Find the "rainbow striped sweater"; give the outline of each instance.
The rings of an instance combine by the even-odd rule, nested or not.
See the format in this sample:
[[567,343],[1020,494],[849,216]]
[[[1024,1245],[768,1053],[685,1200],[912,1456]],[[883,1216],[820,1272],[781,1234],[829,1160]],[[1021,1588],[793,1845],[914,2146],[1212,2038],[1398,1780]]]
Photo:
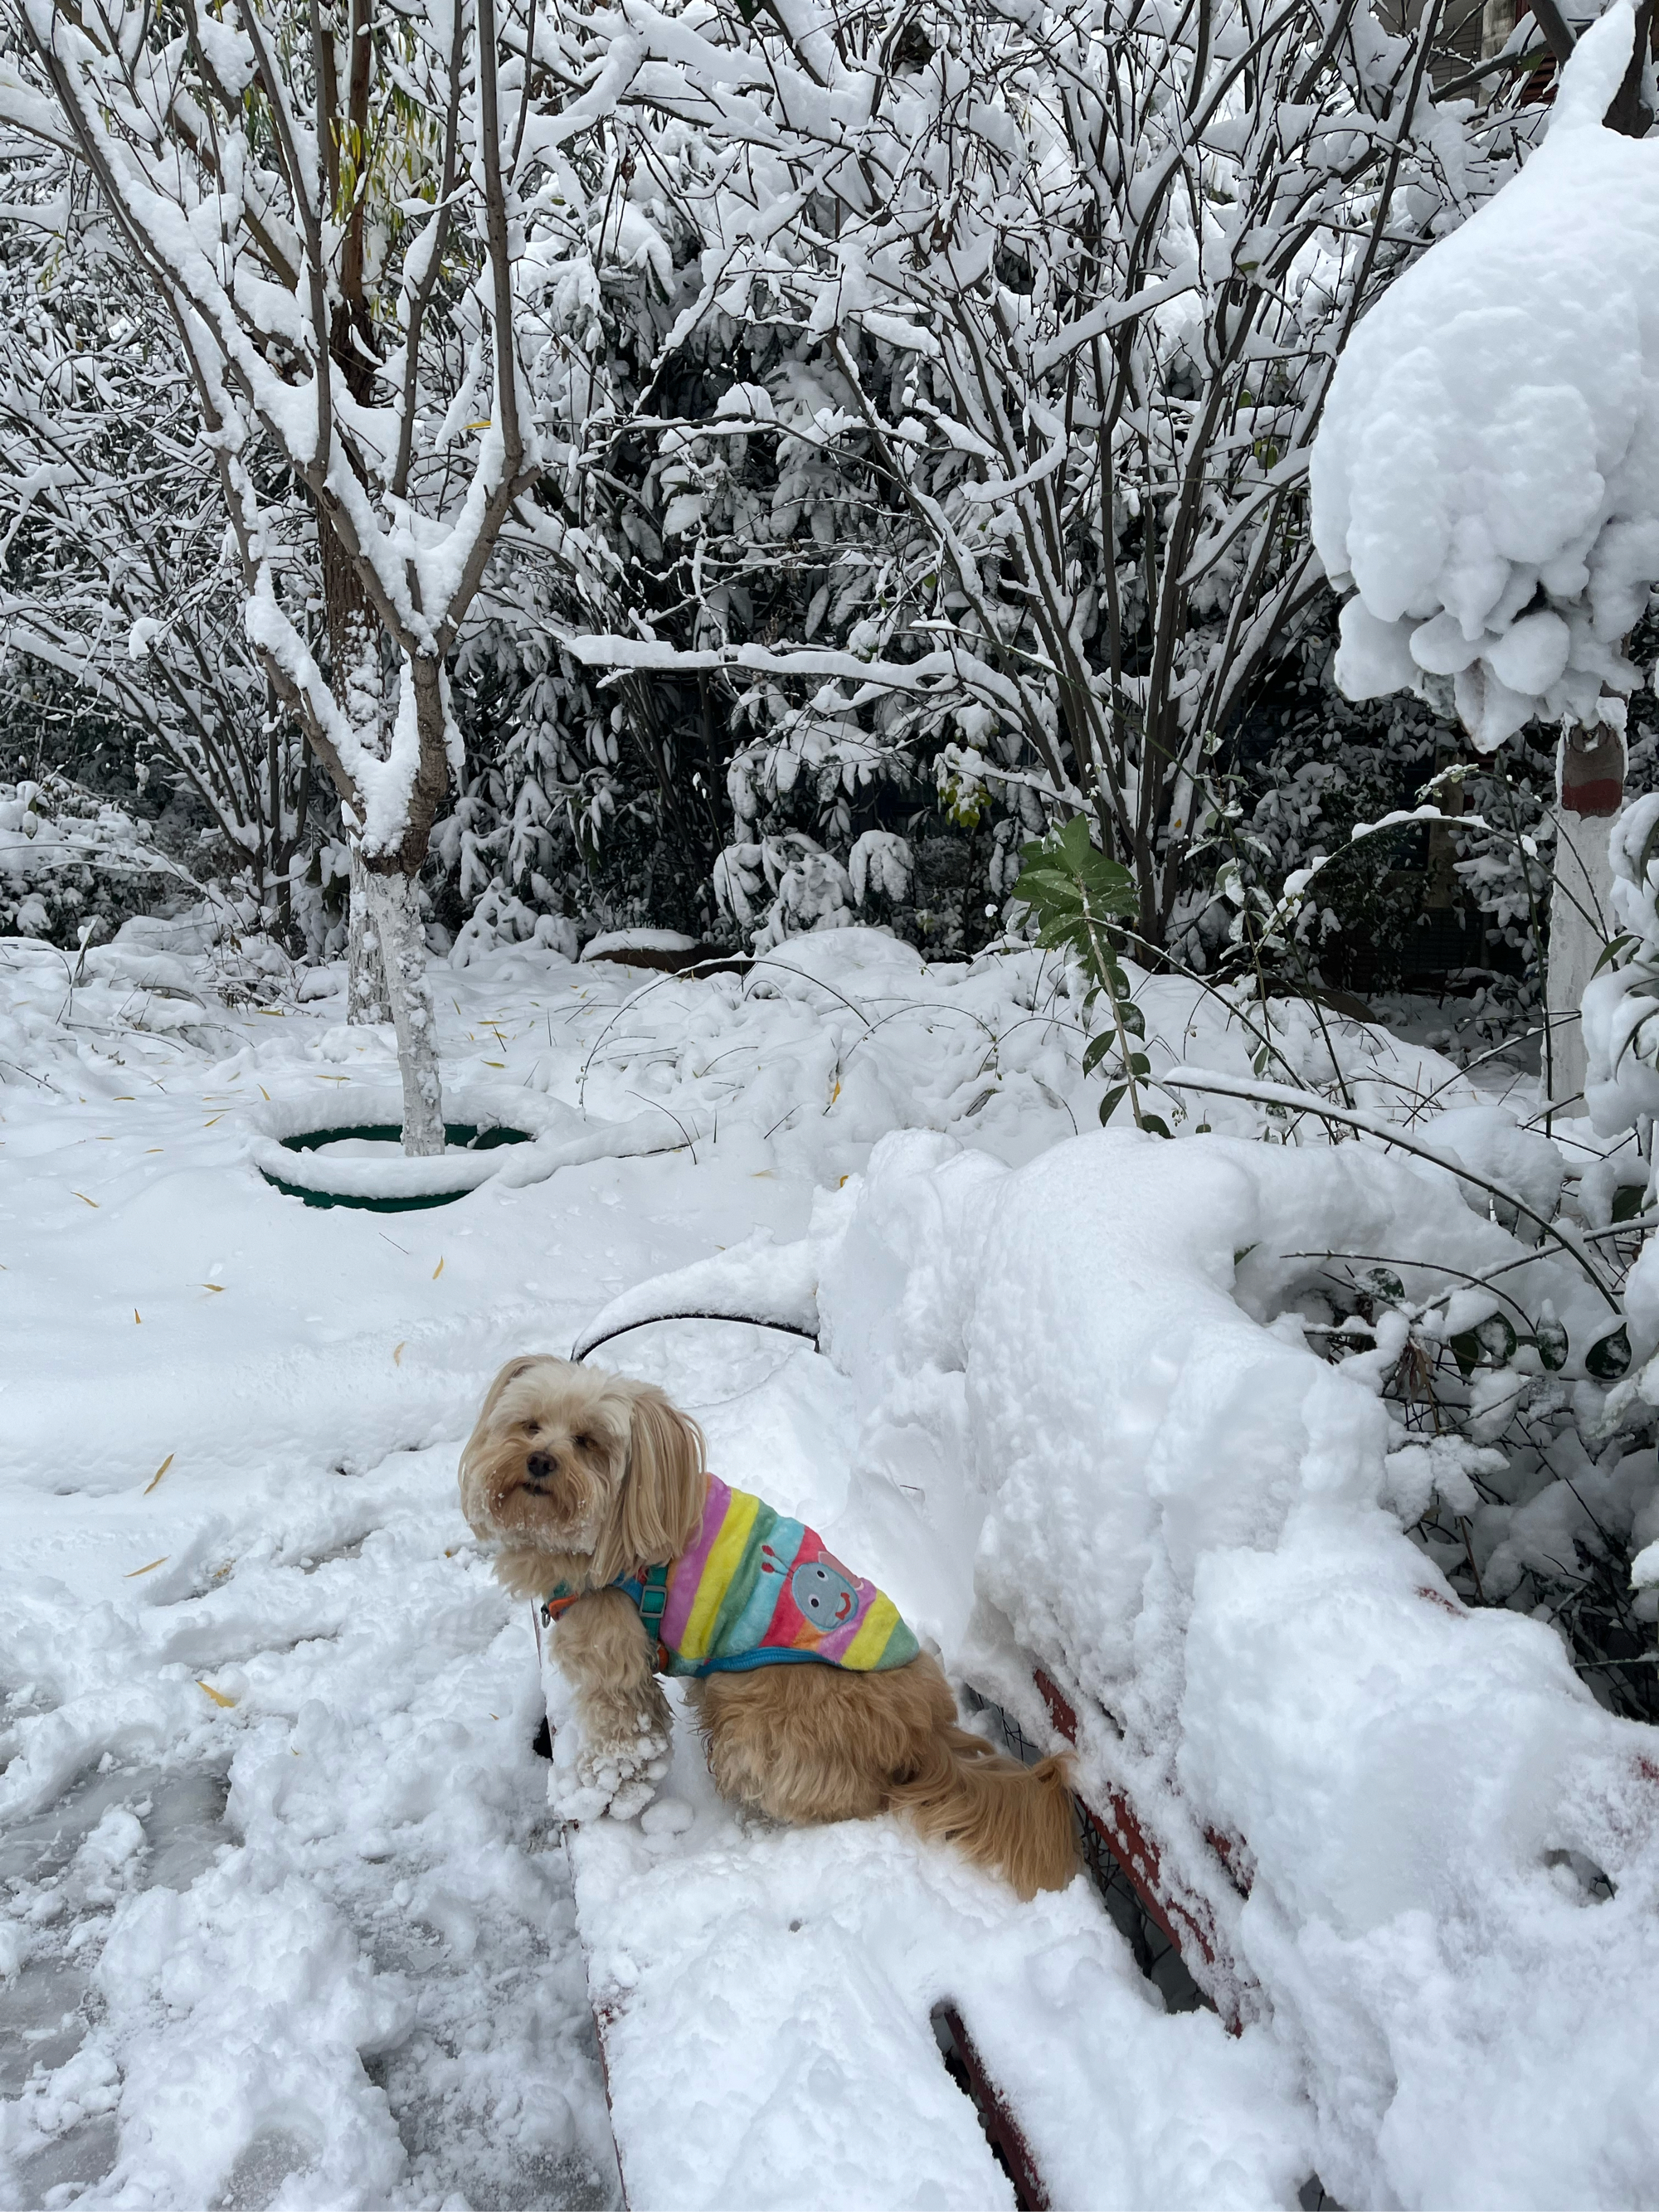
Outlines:
[[[918,1642],[889,1597],[866,1579],[856,1578],[827,1550],[817,1533],[799,1520],[781,1516],[757,1496],[734,1490],[709,1475],[700,1528],[685,1553],[665,1569],[621,1578],[617,1585],[633,1598],[659,1639],[659,1671],[685,1678],[803,1661],[830,1663],[855,1671],[878,1671],[902,1666],[917,1655]],[[544,1619],[553,1620],[576,1598],[562,1585],[544,1602]]]

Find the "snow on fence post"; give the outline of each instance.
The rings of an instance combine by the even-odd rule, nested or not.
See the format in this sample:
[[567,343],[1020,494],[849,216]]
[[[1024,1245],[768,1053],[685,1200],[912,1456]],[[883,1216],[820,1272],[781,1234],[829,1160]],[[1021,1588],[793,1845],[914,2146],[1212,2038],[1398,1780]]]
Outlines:
[[[533,9],[497,20],[495,0],[464,8],[434,0],[396,11],[376,0],[296,10],[288,0],[237,0],[159,16],[145,0],[94,0],[73,9],[21,0],[22,38],[0,76],[0,113],[15,129],[83,163],[173,328],[237,545],[248,638],[276,694],[300,720],[340,795],[353,850],[355,1011],[369,1011],[371,938],[398,1039],[407,1152],[441,1151],[444,1125],[416,881],[459,749],[444,669],[503,526],[541,469],[529,372],[520,351],[537,294],[558,275],[538,227],[562,222],[564,200],[519,189],[564,139],[604,118],[605,100],[549,117]],[[329,668],[319,665],[304,580],[296,588],[282,547],[296,519],[317,533]]]
[[1587,1049],[1580,1013],[1583,995],[1613,933],[1609,840],[1612,821],[1623,805],[1626,748],[1622,732],[1605,723],[1565,728],[1558,751],[1556,829],[1547,981],[1547,1012],[1551,1047],[1548,1061],[1550,1101],[1565,1107],[1583,1099],[1587,1080]]

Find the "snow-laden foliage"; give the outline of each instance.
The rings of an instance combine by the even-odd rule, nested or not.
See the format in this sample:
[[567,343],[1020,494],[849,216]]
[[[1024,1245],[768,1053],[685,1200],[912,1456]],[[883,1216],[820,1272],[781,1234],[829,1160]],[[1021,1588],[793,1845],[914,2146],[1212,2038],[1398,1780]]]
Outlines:
[[1593,978],[1585,993],[1583,1014],[1589,1075],[1585,1095],[1598,1130],[1610,1135],[1630,1130],[1659,1113],[1659,796],[1650,794],[1628,805],[1613,827],[1610,841],[1614,935],[1603,972]]
[[[183,785],[210,817],[259,908],[282,927],[293,916],[291,871],[307,831],[312,780],[296,721],[275,699],[243,625],[241,584],[210,453],[198,441],[190,386],[153,297],[135,285],[114,229],[94,206],[73,210],[37,208],[43,226],[57,215],[65,235],[28,229],[0,268],[5,302],[0,344],[0,501],[9,572],[0,592],[0,640],[7,654],[50,675],[58,693],[73,689],[123,731],[136,779]],[[285,555],[302,604],[314,586],[314,536],[288,514]],[[28,164],[19,164],[13,188],[27,185]]]
[[[160,305],[97,325],[96,368],[143,438],[167,434],[174,507],[216,470],[232,531],[211,559],[207,506],[152,534],[201,599],[218,578],[229,631],[241,592],[253,627],[214,667],[249,696],[216,796],[281,878],[298,809],[291,751],[272,776],[258,760],[299,721],[336,787],[308,802],[320,838],[337,796],[364,846],[416,866],[436,820],[445,925],[523,936],[550,908],[779,938],[823,921],[892,917],[941,951],[982,942],[1024,837],[1081,806],[1137,881],[1140,934],[1157,943],[1192,912],[1192,843],[1210,810],[1215,755],[1322,596],[1305,516],[1305,459],[1334,358],[1369,302],[1427,239],[1462,221],[1513,167],[1513,119],[1431,96],[1429,40],[1390,39],[1354,0],[1304,0],[1274,11],[1215,0],[1176,19],[1116,0],[902,18],[873,4],[838,15],[568,6],[453,31],[491,61],[478,78],[434,16],[325,15],[324,44],[289,35],[281,8],[171,22],[137,1],[79,25],[23,9],[5,96],[14,192],[54,240],[13,272],[28,312],[64,317],[64,289],[110,294],[109,238]],[[174,628],[142,631],[148,661],[118,665],[133,622],[99,613],[99,560],[79,552],[100,681],[141,672],[179,721]],[[53,384],[18,439],[14,504],[51,516],[31,442],[88,450]],[[15,623],[58,651],[38,570]],[[98,453],[104,508],[119,513],[119,454]],[[179,398],[191,386],[208,441],[190,449]],[[503,366],[513,404],[486,397]]]
[[1632,8],[1618,0],[1577,46],[1564,75],[1543,145],[1496,198],[1407,273],[1356,333],[1339,368],[1312,465],[1314,538],[1334,581],[1358,587],[1344,609],[1338,680],[1354,698],[1438,683],[1481,750],[1491,750],[1534,716],[1623,727],[1622,700],[1642,679],[1620,647],[1659,579],[1659,368],[1650,306],[1659,272],[1659,148],[1602,125],[1626,71],[1634,33]]
[[150,824],[54,773],[41,781],[0,782],[0,933],[72,946],[112,933],[122,921],[161,899],[190,897],[196,889],[186,874],[157,848]]
[[[1034,15],[992,10],[901,26],[883,10],[852,9],[830,27],[805,13],[597,11],[574,21],[573,83],[620,78],[630,133],[623,225],[679,310],[643,406],[610,436],[643,510],[627,526],[668,587],[647,634],[574,641],[594,666],[752,676],[744,712],[753,738],[730,773],[744,843],[790,820],[789,799],[807,780],[846,839],[857,793],[930,757],[956,810],[977,809],[986,787],[1027,825],[1084,806],[1138,879],[1143,931],[1160,937],[1178,890],[1206,750],[1320,586],[1300,507],[1307,449],[1336,351],[1368,298],[1419,242],[1462,214],[1494,178],[1458,111],[1436,108],[1425,87],[1426,45],[1392,41],[1347,6],[1206,7],[1170,21],[1101,3]],[[723,388],[682,391],[692,362],[708,376]]]

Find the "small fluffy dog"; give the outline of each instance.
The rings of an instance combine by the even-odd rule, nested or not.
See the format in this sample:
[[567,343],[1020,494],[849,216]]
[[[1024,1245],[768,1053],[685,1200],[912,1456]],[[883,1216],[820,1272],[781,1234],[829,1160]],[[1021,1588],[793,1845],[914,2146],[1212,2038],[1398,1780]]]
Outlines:
[[[618,1802],[643,1802],[666,1757],[672,1715],[658,1678],[657,1615],[643,1589],[654,1582],[658,1610],[683,1561],[690,1577],[709,1550],[704,1510],[713,1498],[736,1499],[705,1472],[702,1431],[655,1387],[542,1354],[511,1360],[493,1382],[460,1463],[461,1504],[473,1532],[495,1547],[495,1575],[513,1594],[544,1602],[558,1591],[554,1656],[573,1693],[581,1734],[577,1779]],[[882,1660],[801,1658],[799,1651],[698,1676],[689,1691],[716,1786],[727,1799],[787,1823],[819,1823],[900,1810],[929,1839],[953,1841],[975,1863],[1002,1873],[1022,1897],[1066,1886],[1076,1870],[1077,1848],[1063,1759],[1050,1757],[1028,1770],[958,1725],[953,1694],[937,1662],[916,1649],[890,1602],[819,1548],[805,1565],[787,1562],[803,1612],[797,1644],[820,1641],[811,1612],[833,1634],[838,1621],[869,1620],[874,1638],[890,1635]]]

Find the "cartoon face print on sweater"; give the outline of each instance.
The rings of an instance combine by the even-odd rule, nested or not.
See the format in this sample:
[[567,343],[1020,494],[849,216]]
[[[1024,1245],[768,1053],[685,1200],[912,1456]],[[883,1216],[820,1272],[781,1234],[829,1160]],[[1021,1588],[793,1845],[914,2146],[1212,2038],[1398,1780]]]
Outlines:
[[790,1594],[805,1623],[825,1633],[844,1625],[855,1613],[860,1602],[857,1587],[848,1574],[832,1556],[821,1551],[813,1559],[796,1564],[790,1578]]

